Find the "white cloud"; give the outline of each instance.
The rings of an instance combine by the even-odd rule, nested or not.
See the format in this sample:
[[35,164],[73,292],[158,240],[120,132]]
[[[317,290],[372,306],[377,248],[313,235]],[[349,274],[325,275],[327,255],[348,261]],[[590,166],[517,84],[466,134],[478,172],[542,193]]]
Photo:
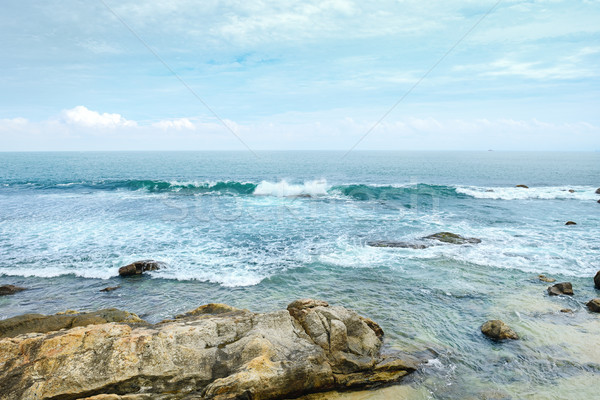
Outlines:
[[196,128],[194,124],[187,118],[178,118],[176,119],[162,120],[152,124],[152,126],[165,130],[174,129],[179,130],[183,129],[187,129],[192,130]]
[[135,121],[127,120],[119,114],[113,113],[101,113],[90,110],[84,106],[77,106],[62,112],[62,119],[68,124],[80,125],[86,127],[114,128],[119,127],[134,127],[138,125]]

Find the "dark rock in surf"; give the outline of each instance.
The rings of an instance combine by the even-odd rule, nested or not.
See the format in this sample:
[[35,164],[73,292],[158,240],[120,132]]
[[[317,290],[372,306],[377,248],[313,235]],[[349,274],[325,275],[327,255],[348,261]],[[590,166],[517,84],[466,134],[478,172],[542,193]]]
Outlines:
[[561,282],[547,288],[549,295],[553,296],[564,295],[568,295],[572,296],[574,293],[573,294],[572,284],[569,282]]
[[514,186],[517,188],[524,188],[528,189],[529,187],[526,185],[521,184]]
[[430,246],[422,243],[418,243],[389,241],[371,241],[366,244],[372,247],[395,248],[403,248],[420,249],[424,249]]
[[100,292],[110,292],[118,289],[122,286],[114,286],[112,287],[107,287],[100,290]]
[[571,189],[569,189],[568,192],[571,193],[575,193],[575,190]]
[[594,278],[594,282],[596,289],[600,289],[600,271],[598,271]]
[[486,336],[494,340],[499,341],[509,339],[514,340],[518,340],[519,336],[507,325],[503,321],[499,320],[490,320],[481,325],[481,332]]
[[0,296],[9,295],[10,295],[26,290],[26,288],[21,287],[13,285],[2,285],[4,286],[0,286]]
[[577,223],[573,221],[568,221],[564,224],[568,226],[571,225],[577,225]]
[[575,312],[571,309],[565,308],[566,309],[561,309],[560,312],[563,313],[573,313]]
[[586,305],[590,311],[597,313],[600,313],[600,298],[595,298],[587,303]]
[[598,188],[595,192],[596,194],[600,194],[600,188]]
[[158,270],[165,267],[165,263],[159,261],[149,260],[141,260],[119,268],[119,275],[123,277],[128,276],[140,275],[148,271],[153,271]]
[[440,232],[432,235],[426,236],[422,239],[428,239],[435,240],[446,243],[462,245],[463,244],[472,244],[481,243],[481,239],[475,238],[466,238],[456,234],[449,232]]

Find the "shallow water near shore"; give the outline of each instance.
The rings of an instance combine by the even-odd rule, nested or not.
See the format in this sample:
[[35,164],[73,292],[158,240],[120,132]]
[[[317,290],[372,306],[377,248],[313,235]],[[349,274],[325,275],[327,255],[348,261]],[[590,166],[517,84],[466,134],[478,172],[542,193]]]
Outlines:
[[[259,153],[260,160],[247,153],[0,153],[0,284],[24,285],[29,290],[0,298],[0,319],[28,312],[53,313],[67,309],[90,310],[115,307],[134,312],[153,323],[212,301],[261,312],[284,308],[293,299],[310,296],[354,309],[380,323],[386,333],[386,346],[426,355],[427,363],[401,386],[350,394],[329,394],[331,399],[427,398],[440,399],[473,398],[555,399],[594,398],[600,376],[600,315],[589,313],[583,304],[600,294],[593,286],[592,276],[600,269],[600,205],[595,191],[600,185],[600,153],[354,153],[342,159],[342,153],[296,152],[288,153]],[[482,243],[459,246],[444,243],[423,249],[369,247],[366,242],[380,240],[420,242],[422,237],[442,230],[481,239]],[[494,343],[483,337],[478,328],[488,319],[503,319],[522,337],[518,342]],[[169,267],[138,278],[118,278],[118,267],[141,258],[165,261]],[[575,297],[549,297],[538,274],[573,283]],[[121,285],[110,293],[99,292],[102,287]],[[564,226],[567,220],[577,221],[577,226]],[[514,188],[525,183],[530,189]]]

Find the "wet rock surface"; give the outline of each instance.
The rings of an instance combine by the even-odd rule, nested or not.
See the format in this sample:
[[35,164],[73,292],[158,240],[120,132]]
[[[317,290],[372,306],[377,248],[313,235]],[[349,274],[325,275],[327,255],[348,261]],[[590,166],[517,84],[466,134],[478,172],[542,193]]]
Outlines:
[[[360,316],[356,312],[318,300],[305,299],[292,302],[286,310],[258,314],[221,304],[208,304],[168,321],[152,325],[136,325],[121,323],[105,323],[46,333],[30,333],[0,340],[0,391],[5,399],[65,399],[88,398],[99,400],[138,399],[274,399],[291,398],[307,393],[367,387],[395,381],[417,369],[417,360],[400,352],[388,355],[381,354],[383,331],[375,322]],[[78,315],[64,314],[65,318]]]
[[547,288],[549,295],[553,296],[564,295],[568,295],[572,296],[574,293],[573,294],[572,284],[569,282],[561,282]]
[[587,303],[586,305],[589,310],[593,312],[600,313],[600,298],[595,298]]
[[598,271],[595,276],[594,279],[594,284],[596,289],[600,289],[600,271]]
[[456,244],[460,245],[465,244],[474,244],[481,243],[481,239],[475,238],[466,238],[454,233],[448,232],[440,232],[432,235],[426,236],[422,239],[427,239],[439,241],[445,243]]
[[518,340],[519,336],[506,324],[500,320],[490,320],[481,325],[481,331],[483,334],[491,339],[499,341],[510,339],[511,340]]
[[131,276],[140,275],[148,271],[153,271],[158,270],[163,268],[167,265],[163,262],[152,260],[140,260],[125,266],[121,267],[118,272],[120,276],[124,277]]
[[0,286],[0,296],[9,295],[10,295],[26,290],[26,288],[13,285],[4,285]]

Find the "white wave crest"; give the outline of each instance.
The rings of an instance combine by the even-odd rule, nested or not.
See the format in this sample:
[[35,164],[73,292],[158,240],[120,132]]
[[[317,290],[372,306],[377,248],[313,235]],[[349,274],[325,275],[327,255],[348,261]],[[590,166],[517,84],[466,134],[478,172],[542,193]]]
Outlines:
[[281,182],[275,183],[263,181],[256,187],[253,194],[260,196],[292,197],[303,196],[319,196],[326,195],[329,188],[326,180],[317,180],[304,182],[303,184],[289,184],[284,180],[279,181]]
[[481,187],[470,186],[466,187],[457,187],[455,192],[481,199],[512,200],[528,200],[533,199],[546,200],[569,199],[582,200],[586,201],[591,200],[598,200],[599,196],[595,192],[596,188],[592,187],[575,186],[571,187],[562,186],[521,188],[519,187]]

